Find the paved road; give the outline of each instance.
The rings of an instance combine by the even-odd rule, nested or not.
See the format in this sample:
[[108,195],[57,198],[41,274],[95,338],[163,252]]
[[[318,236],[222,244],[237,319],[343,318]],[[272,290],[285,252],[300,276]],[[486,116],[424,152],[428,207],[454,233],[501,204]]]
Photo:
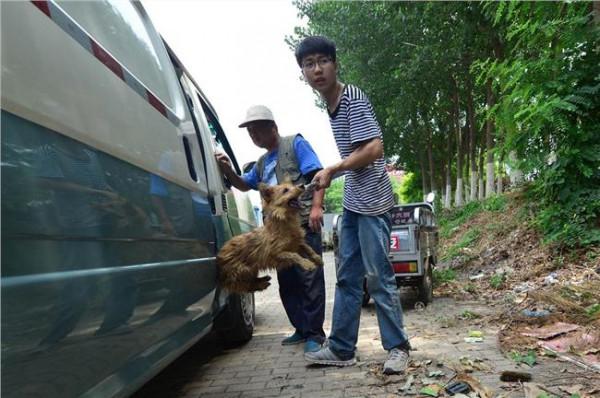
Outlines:
[[[381,373],[382,364],[386,357],[380,342],[375,310],[373,302],[363,309],[358,347],[359,364],[349,368],[307,367],[303,357],[302,346],[281,347],[280,341],[292,331],[278,296],[277,278],[273,278],[274,284],[266,291],[256,295],[256,327],[253,339],[247,344],[237,349],[225,350],[214,335],[208,336],[140,390],[135,397],[241,397],[388,397],[409,395],[400,390],[409,375],[414,376],[413,394],[417,391],[431,372],[440,371],[444,374],[432,380],[443,384],[454,375],[450,365],[460,363],[474,369],[473,375],[489,388],[505,396],[518,397],[524,396],[521,387],[515,384],[499,382],[500,370],[515,369],[514,363],[502,355],[497,348],[497,330],[485,329],[484,343],[464,343],[468,331],[482,327],[477,320],[462,320],[460,316],[467,310],[480,315],[492,314],[496,309],[483,303],[456,301],[446,298],[435,298],[433,304],[424,310],[415,310],[412,291],[402,291],[406,327],[413,347],[411,366],[407,375],[386,376]],[[524,369],[534,373],[534,381],[550,386],[571,385],[587,374],[572,365],[541,357],[540,364],[531,369]],[[329,332],[335,284],[335,272],[331,253],[325,253],[327,293],[327,302],[325,331]]]

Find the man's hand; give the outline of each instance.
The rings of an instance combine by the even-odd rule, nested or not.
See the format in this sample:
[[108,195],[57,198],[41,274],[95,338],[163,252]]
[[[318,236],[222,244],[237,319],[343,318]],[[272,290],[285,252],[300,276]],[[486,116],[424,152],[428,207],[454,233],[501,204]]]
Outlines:
[[333,172],[330,168],[325,168],[316,173],[311,182],[312,183],[314,183],[316,191],[317,190],[324,189],[329,187],[331,183]]
[[221,170],[224,174],[229,175],[232,171],[233,173],[233,168],[230,160],[227,155],[221,152],[215,152],[215,157],[219,166]]
[[310,229],[314,232],[319,232],[321,229],[323,222],[323,211],[321,206],[313,206],[310,213],[309,220],[309,225]]

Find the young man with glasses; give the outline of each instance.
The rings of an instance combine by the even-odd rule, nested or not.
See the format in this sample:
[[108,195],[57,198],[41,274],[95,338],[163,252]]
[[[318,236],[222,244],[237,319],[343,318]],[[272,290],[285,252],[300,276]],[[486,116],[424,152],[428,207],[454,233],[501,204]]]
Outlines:
[[[246,117],[239,127],[246,128],[254,144],[266,151],[246,174],[239,176],[232,167],[229,159],[224,153],[217,153],[216,158],[221,169],[231,184],[242,191],[257,190],[260,182],[275,186],[287,176],[297,185],[309,183],[322,166],[316,154],[308,142],[299,134],[292,136],[280,136],[272,113],[266,106],[256,105],[248,109]],[[292,345],[304,343],[304,352],[318,351],[325,338],[323,327],[325,306],[325,291],[323,266],[313,271],[305,271],[298,265],[278,271],[279,292],[285,310],[291,323],[295,327],[295,331],[291,336],[284,338],[281,345]],[[322,255],[321,227],[323,219],[323,204],[324,190],[316,192],[306,192],[300,197],[301,207],[300,215],[305,234],[305,241],[317,254]]]
[[341,366],[349,366],[356,363],[355,355],[361,311],[363,280],[366,275],[369,291],[375,302],[379,326],[383,346],[390,354],[384,365],[384,374],[401,373],[407,368],[410,346],[403,325],[403,315],[393,270],[388,258],[391,227],[390,211],[394,204],[392,186],[384,167],[382,132],[367,96],[356,86],[346,85],[337,79],[336,47],[333,42],[324,37],[312,36],[303,40],[296,49],[295,55],[304,77],[310,86],[319,92],[326,104],[335,140],[342,160],[337,164],[324,168],[312,178],[319,190],[329,187],[333,174],[346,171],[343,204],[344,208],[339,250],[340,261],[338,270],[331,331],[327,346],[316,352],[305,353],[305,359],[314,364]]

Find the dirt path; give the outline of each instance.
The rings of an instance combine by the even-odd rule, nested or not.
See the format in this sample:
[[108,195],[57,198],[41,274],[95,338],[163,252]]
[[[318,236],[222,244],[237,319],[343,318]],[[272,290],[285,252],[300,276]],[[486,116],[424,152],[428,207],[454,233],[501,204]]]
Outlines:
[[[500,353],[497,344],[497,329],[486,325],[485,318],[499,311],[499,307],[480,302],[455,301],[449,298],[435,298],[433,304],[423,310],[414,310],[415,303],[410,291],[402,292],[403,305],[405,309],[405,322],[413,347],[411,366],[406,375],[385,376],[380,373],[386,354],[381,346],[373,301],[362,312],[358,349],[359,362],[357,366],[348,368],[307,367],[303,357],[302,346],[282,347],[280,341],[292,331],[280,302],[275,278],[275,282],[268,290],[256,296],[256,330],[253,338],[247,345],[231,350],[223,350],[215,336],[209,336],[155,378],[135,395],[140,397],[386,397],[418,395],[419,390],[426,384],[438,383],[443,385],[455,375],[454,369],[466,369],[496,396],[524,397],[523,387],[518,383],[506,383],[499,380],[499,373],[504,370],[519,370],[532,373],[534,381],[559,394],[558,387],[582,384],[600,386],[600,375],[585,371],[569,363],[561,362],[554,358],[538,358],[538,364],[531,368],[526,365],[518,366]],[[325,330],[329,332],[335,284],[333,259],[330,253],[326,253],[327,308]],[[463,339],[472,331],[483,331],[483,342],[469,343]],[[413,382],[409,390],[401,390],[412,375]]]

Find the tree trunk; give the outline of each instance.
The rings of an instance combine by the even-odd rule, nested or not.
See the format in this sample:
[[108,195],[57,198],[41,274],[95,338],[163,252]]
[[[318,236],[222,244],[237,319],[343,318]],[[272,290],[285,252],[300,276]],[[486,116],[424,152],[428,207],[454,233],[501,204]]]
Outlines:
[[[486,122],[486,147],[487,151],[486,168],[486,197],[489,198],[494,194],[494,154],[493,156],[495,125],[493,119],[489,118]],[[492,80],[488,79],[486,83],[486,93],[488,109],[491,109],[495,104],[495,99],[492,87]]]
[[446,193],[444,203],[444,207],[448,210],[451,206],[452,186],[451,179],[452,151],[452,133],[450,130],[447,135],[447,164],[445,177],[446,181]]
[[476,144],[475,108],[473,101],[473,90],[470,76],[467,72],[466,82],[467,88],[467,103],[468,133],[469,137],[468,142],[468,154],[470,161],[468,163],[470,167],[470,190],[469,201],[475,201],[477,198],[477,184],[478,176],[477,167]]
[[499,160],[499,170],[497,176],[496,193],[499,195],[503,193],[503,172],[504,168],[503,161],[503,156],[501,156]]
[[462,137],[462,133],[460,125],[459,98],[459,88],[456,81],[453,77],[452,81],[454,85],[453,106],[454,110],[453,114],[454,118],[454,124],[456,137],[457,159],[457,181],[455,195],[455,206],[459,207],[463,205],[463,178],[462,180],[463,173],[462,169],[463,153],[462,148],[463,142]]
[[520,185],[523,181],[523,172],[517,168],[517,163],[518,159],[515,151],[511,151],[509,154],[509,162],[510,170],[509,177],[511,186],[515,186]]
[[[430,176],[429,174],[431,192],[436,192],[435,177],[435,171],[433,159],[431,136],[429,138],[427,149],[428,162],[429,166]],[[424,192],[425,196],[428,192]]]
[[423,200],[428,192],[427,187],[427,179],[425,165],[422,152],[421,152],[419,156],[422,181]]
[[479,151],[479,177],[478,198],[481,202],[485,197],[484,192],[484,182],[483,178],[484,172],[483,174],[484,162],[484,151],[483,146],[480,146]]

